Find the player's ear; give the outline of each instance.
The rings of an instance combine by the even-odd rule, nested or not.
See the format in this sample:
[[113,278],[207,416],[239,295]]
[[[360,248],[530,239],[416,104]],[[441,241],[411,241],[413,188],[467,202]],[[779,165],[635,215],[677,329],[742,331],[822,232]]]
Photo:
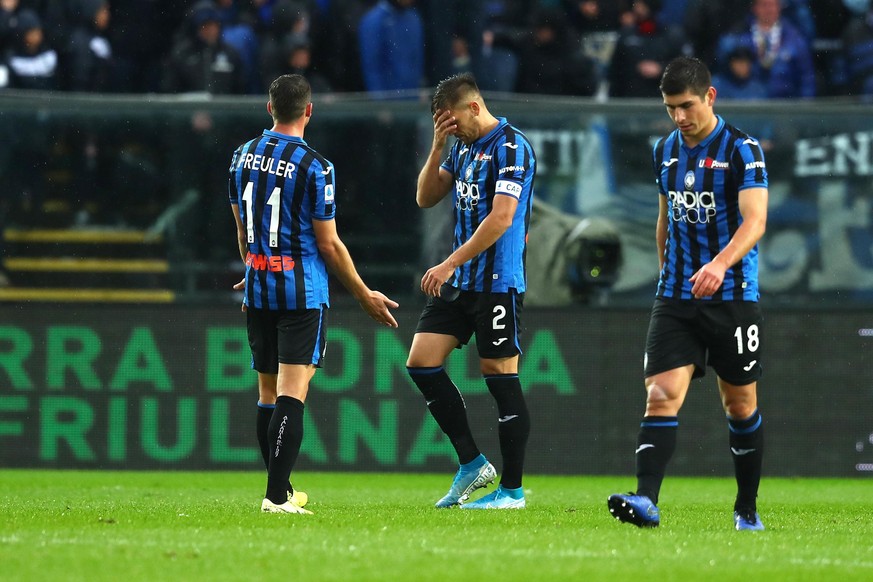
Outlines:
[[478,102],[474,100],[469,103],[469,105],[470,109],[474,116],[478,116],[480,113],[480,107]]
[[711,86],[707,91],[706,98],[706,102],[708,106],[713,106],[716,98],[717,92],[716,88]]
[[268,100],[266,104],[266,108],[269,115],[272,117],[272,106],[270,101]]
[[305,116],[307,117],[311,117],[312,113],[313,103],[311,102],[307,104],[305,111]]

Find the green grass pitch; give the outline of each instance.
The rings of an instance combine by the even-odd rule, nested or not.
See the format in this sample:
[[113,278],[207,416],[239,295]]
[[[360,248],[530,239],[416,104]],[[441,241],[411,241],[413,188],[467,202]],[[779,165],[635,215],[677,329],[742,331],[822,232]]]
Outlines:
[[300,473],[294,483],[310,494],[311,516],[259,514],[264,478],[260,472],[187,473],[175,472],[99,472],[1,470],[0,481],[0,576],[4,581],[275,580],[287,581],[432,580],[611,580],[787,580],[873,580],[873,484],[867,479],[764,479],[759,505],[767,532],[734,532],[731,511],[734,485],[731,479],[667,477],[661,498],[662,526],[648,531],[614,521],[605,504],[607,494],[632,488],[630,477],[563,477],[527,475],[527,508],[519,511],[436,510],[431,504],[447,490],[452,475]]

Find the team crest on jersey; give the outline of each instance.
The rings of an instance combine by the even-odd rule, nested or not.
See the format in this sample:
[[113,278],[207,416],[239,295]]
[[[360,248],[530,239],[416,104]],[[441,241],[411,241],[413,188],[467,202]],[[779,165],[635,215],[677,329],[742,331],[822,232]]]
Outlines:
[[686,189],[688,190],[692,189],[695,183],[695,176],[694,172],[689,170],[686,174],[684,178],[684,184]]
[[473,169],[473,165],[471,164],[472,165],[468,165],[465,171],[465,180],[470,181],[472,177]]

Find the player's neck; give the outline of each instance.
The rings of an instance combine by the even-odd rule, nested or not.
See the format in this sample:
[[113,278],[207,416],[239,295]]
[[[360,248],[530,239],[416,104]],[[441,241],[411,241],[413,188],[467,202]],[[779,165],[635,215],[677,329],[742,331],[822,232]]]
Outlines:
[[297,137],[302,139],[304,134],[305,124],[303,123],[295,123],[275,123],[271,130],[271,131],[282,134]]
[[481,123],[478,138],[482,139],[481,138],[487,135],[496,128],[499,124],[499,120],[495,117],[489,114],[488,113],[488,117],[483,119]]
[[707,124],[704,129],[694,136],[690,137],[683,136],[683,139],[687,147],[692,148],[697,147],[711,135],[718,125],[718,119],[716,115],[713,115],[711,119]]

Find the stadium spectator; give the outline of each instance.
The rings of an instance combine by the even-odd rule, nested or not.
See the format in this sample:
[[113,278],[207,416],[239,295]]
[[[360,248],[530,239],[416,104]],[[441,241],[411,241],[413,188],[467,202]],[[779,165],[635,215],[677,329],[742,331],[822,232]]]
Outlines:
[[534,15],[531,38],[520,50],[520,64],[517,91],[524,93],[588,96],[594,95],[598,87],[599,79],[595,63],[581,52],[581,48],[571,36],[562,13],[554,10],[540,10]]
[[639,428],[636,452],[636,493],[610,495],[607,507],[616,519],[642,527],[654,527],[660,524],[659,494],[666,469],[676,447],[679,413],[693,378],[703,377],[709,364],[714,369],[725,415],[737,486],[733,522],[736,530],[763,530],[756,503],[761,473],[764,443],[762,418],[757,408],[757,382],[762,373],[762,320],[759,305],[757,242],[764,233],[767,215],[768,179],[764,155],[757,140],[728,124],[712,110],[716,97],[708,69],[699,59],[683,57],[668,64],[661,82],[661,95],[676,129],[654,144],[652,160],[660,195],[656,234],[660,274],[645,347],[644,371],[647,394],[645,413]]
[[358,37],[360,45],[361,67],[366,90],[375,93],[380,93],[382,97],[397,96],[402,92],[422,87],[424,80],[424,50],[425,46],[424,25],[415,6],[415,0],[380,0],[380,2],[365,14],[361,20],[358,31]]
[[592,32],[599,32],[618,31],[621,27],[620,16],[627,8],[627,0],[564,0],[563,5],[570,23],[574,27],[578,34],[584,34]]
[[658,94],[659,80],[666,64],[686,50],[680,30],[662,28],[655,20],[655,7],[658,5],[650,0],[634,0],[631,9],[622,15],[623,25],[609,67],[609,96],[614,97],[650,97]]
[[15,29],[17,21],[17,13],[20,7],[20,0],[0,0],[0,55],[13,46]]
[[738,100],[745,100],[766,99],[768,95],[766,85],[753,75],[755,55],[750,48],[743,46],[737,46],[727,57],[727,65],[723,73],[714,75],[712,81],[718,92],[718,97],[725,99]]
[[287,46],[307,44],[309,40],[310,24],[309,12],[303,3],[293,0],[280,0],[271,11],[272,17],[269,24],[269,28],[263,31],[260,36],[259,74],[260,82],[265,83],[264,90],[268,90],[271,80],[286,72],[287,62]]
[[186,17],[182,4],[188,5],[187,0],[124,0],[111,3],[111,17],[110,44],[113,48],[116,83],[119,91],[129,93],[154,93],[161,90],[163,64],[172,45],[168,40],[167,31],[177,31]]
[[529,39],[528,4],[525,0],[496,0],[485,3],[482,17],[484,22],[480,68],[476,76],[479,87],[483,90],[514,92],[517,87],[519,60],[518,51]]
[[[258,405],[256,433],[268,474],[266,492],[261,508],[264,513],[312,513],[304,508],[306,498],[293,490],[289,479],[302,443],[304,406],[310,382],[325,353],[326,319],[329,302],[328,267],[371,317],[381,324],[398,327],[389,309],[399,305],[377,291],[370,290],[361,279],[347,250],[337,233],[335,221],[336,207],[335,171],[333,165],[303,141],[304,131],[312,116],[311,91],[305,78],[295,74],[277,78],[270,87],[267,110],[273,119],[273,128],[236,149],[230,167],[229,188],[240,257],[246,265],[245,278],[234,289],[244,290],[244,304],[253,367],[258,373]],[[281,268],[271,268],[277,258]]]
[[20,10],[17,15],[13,46],[7,52],[4,60],[8,73],[8,84],[9,88],[22,89],[52,90],[58,87],[58,54],[46,41],[42,22],[38,14],[31,10]]
[[842,36],[843,52],[842,66],[845,74],[846,90],[849,95],[861,97],[866,101],[873,100],[873,8],[868,8],[868,12],[864,15],[853,18]]
[[481,70],[481,61],[483,53],[483,37],[484,29],[488,21],[489,1],[485,0],[419,0],[417,4],[423,21],[428,24],[424,27],[425,41],[425,67],[428,86],[434,86],[440,81],[452,75],[464,72],[472,72],[477,75]]
[[[445,260],[427,270],[421,280],[421,289],[429,298],[420,318],[407,361],[408,373],[421,392],[432,416],[452,443],[460,465],[448,493],[436,503],[437,507],[450,507],[465,503],[469,494],[495,480],[496,471],[476,446],[468,421],[463,398],[443,367],[449,353],[467,343],[475,332],[481,372],[490,393],[496,401],[499,415],[498,436],[504,464],[499,486],[494,492],[461,507],[471,509],[517,509],[526,506],[522,483],[525,450],[530,430],[529,414],[518,375],[520,316],[526,286],[524,261],[536,163],[534,152],[526,137],[503,118],[495,118],[487,108],[472,75],[466,74],[445,79],[438,85],[432,103],[434,134],[431,150],[419,176],[415,200],[421,208],[433,207],[448,196],[455,216],[454,250]],[[443,154],[449,136],[457,138],[447,158]]]
[[264,76],[274,73],[272,79],[284,74],[300,74],[309,80],[312,92],[316,94],[323,94],[331,91],[331,87],[326,77],[313,70],[312,62],[311,45],[307,40],[288,35],[285,40],[277,55],[274,55],[275,60],[272,65],[265,63],[263,71]]
[[209,0],[203,0],[193,7],[189,18],[184,25],[180,35],[173,47],[165,68],[163,83],[164,91],[177,93],[190,92],[205,92],[215,94],[236,94],[245,92],[246,73],[243,62],[236,51],[222,40],[220,15],[214,4]]
[[216,6],[220,19],[222,40],[228,45],[235,49],[243,63],[246,74],[245,87],[245,92],[260,94],[262,90],[258,69],[259,49],[260,41],[254,27],[254,18],[246,10],[241,10],[236,0],[216,0]]
[[113,56],[107,33],[110,21],[109,5],[107,0],[78,0],[75,13],[78,19],[72,25],[69,43],[63,61],[67,67],[64,74],[66,80],[65,86],[74,91],[109,92],[113,87]]
[[815,70],[810,49],[802,35],[792,24],[781,17],[780,8],[780,0],[753,0],[751,11],[753,17],[748,25],[721,38],[718,50],[718,70],[723,71],[728,61],[728,55],[740,46],[749,48],[756,56],[753,68],[753,75],[766,85],[768,98],[806,98],[815,96],[816,86]]
[[724,34],[742,25],[748,16],[751,0],[689,0],[684,21],[684,32],[691,44],[695,56],[711,67],[715,64],[719,40]]

